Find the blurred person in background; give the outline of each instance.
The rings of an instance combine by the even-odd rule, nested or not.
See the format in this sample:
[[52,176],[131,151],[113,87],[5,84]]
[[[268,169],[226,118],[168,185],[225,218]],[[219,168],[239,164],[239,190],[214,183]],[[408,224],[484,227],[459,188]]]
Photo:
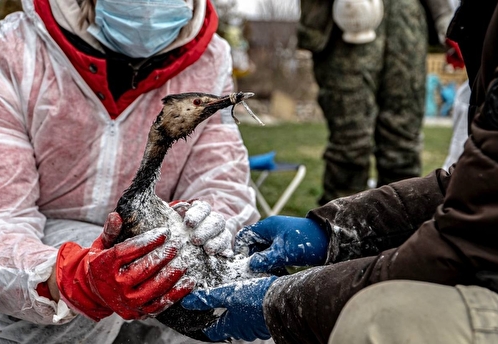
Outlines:
[[[216,34],[218,19],[210,0],[159,0],[146,3],[129,0],[22,0],[23,12],[10,13],[0,23],[0,147],[2,152],[0,185],[0,343],[195,343],[192,339],[180,335],[153,319],[141,321],[124,321],[144,318],[178,300],[192,289],[192,283],[179,283],[184,271],[180,269],[163,270],[179,248],[169,241],[167,231],[156,229],[153,241],[138,237],[112,248],[110,239],[121,227],[112,212],[118,199],[131,182],[141,161],[151,124],[162,109],[161,99],[167,95],[186,92],[201,92],[220,95],[233,92],[231,56],[228,44]],[[205,216],[219,219],[222,233],[210,233],[215,238],[224,238],[218,244],[231,246],[231,237],[242,227],[259,219],[253,190],[249,186],[249,169],[247,151],[228,108],[200,125],[188,140],[179,142],[169,151],[162,166],[162,177],[155,192],[167,202],[180,199],[197,199],[212,206]],[[157,248],[169,252],[141,269],[159,281],[163,296],[159,298],[144,287],[135,295],[134,288],[145,276],[133,276],[118,267],[130,265],[134,257],[153,255]],[[94,274],[105,274],[107,283],[95,284]]]
[[301,16],[298,29],[298,41],[300,48],[313,52],[314,74],[319,87],[318,102],[327,121],[329,136],[324,155],[323,193],[318,203],[322,205],[333,199],[356,193],[365,189],[369,179],[371,158],[374,154],[377,173],[377,186],[385,185],[402,179],[421,176],[421,131],[424,113],[425,99],[426,59],[429,39],[444,45],[446,30],[454,12],[453,0],[373,0],[355,1],[348,4],[349,0],[301,0]]

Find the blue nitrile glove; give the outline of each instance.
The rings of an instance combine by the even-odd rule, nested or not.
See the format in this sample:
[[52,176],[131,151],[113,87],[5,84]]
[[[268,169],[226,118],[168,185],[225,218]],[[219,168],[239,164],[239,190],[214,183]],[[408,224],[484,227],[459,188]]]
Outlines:
[[272,216],[244,228],[237,233],[235,241],[235,252],[249,255],[253,254],[249,263],[250,269],[255,272],[272,272],[276,274],[287,266],[309,266],[320,265],[324,263],[326,258],[329,238],[325,229],[320,227],[316,222],[310,219],[306,218],[283,216]]
[[263,302],[266,292],[277,277],[272,275],[271,277],[257,278],[250,279],[243,281],[230,283],[216,288],[196,290],[182,299],[181,304],[184,308],[191,310],[208,310],[216,308],[225,308],[226,310],[216,322],[203,330],[203,331],[210,340],[217,342],[233,339],[240,339],[246,341],[253,341],[257,339],[270,339],[270,334],[265,322],[263,312]]

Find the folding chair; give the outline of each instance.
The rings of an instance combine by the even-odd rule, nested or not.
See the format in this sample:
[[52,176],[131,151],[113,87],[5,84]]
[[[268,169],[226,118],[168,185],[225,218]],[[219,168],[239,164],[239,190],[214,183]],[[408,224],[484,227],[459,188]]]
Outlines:
[[[249,162],[251,171],[259,171],[260,173],[256,181],[250,180],[250,184],[254,189],[256,193],[256,198],[258,203],[267,216],[278,215],[282,209],[300,184],[306,174],[306,169],[305,165],[292,163],[280,162],[276,162],[275,159],[276,152],[272,151],[264,154],[249,156]],[[271,207],[261,192],[260,187],[271,173],[276,173],[279,172],[293,172],[294,176],[292,180],[285,189],[273,206]]]

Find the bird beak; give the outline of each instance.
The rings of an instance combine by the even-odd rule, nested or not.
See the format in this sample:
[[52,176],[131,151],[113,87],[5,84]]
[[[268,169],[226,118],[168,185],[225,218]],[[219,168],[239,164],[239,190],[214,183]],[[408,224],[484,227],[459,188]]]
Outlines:
[[217,110],[229,107],[237,104],[255,95],[251,92],[239,92],[237,93],[233,93],[229,95],[221,97],[207,104],[206,103],[206,108],[209,108],[211,110]]

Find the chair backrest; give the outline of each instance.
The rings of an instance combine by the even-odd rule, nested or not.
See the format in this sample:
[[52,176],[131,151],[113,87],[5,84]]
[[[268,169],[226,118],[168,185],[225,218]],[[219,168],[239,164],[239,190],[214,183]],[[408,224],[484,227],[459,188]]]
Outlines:
[[250,156],[249,159],[249,163],[251,171],[252,170],[271,170],[275,169],[276,165],[275,162],[275,158],[276,152],[274,151],[270,151],[270,152],[262,154]]
[[[249,162],[251,170],[260,172],[259,176],[255,182],[251,179],[250,183],[256,193],[256,197],[259,205],[266,214],[266,216],[278,215],[302,181],[306,173],[306,169],[305,165],[301,164],[275,161],[276,151],[272,151],[264,154],[249,156]],[[290,172],[294,173],[294,177],[280,195],[278,199],[273,206],[270,206],[264,196],[261,192],[260,187],[269,175],[278,172]]]

